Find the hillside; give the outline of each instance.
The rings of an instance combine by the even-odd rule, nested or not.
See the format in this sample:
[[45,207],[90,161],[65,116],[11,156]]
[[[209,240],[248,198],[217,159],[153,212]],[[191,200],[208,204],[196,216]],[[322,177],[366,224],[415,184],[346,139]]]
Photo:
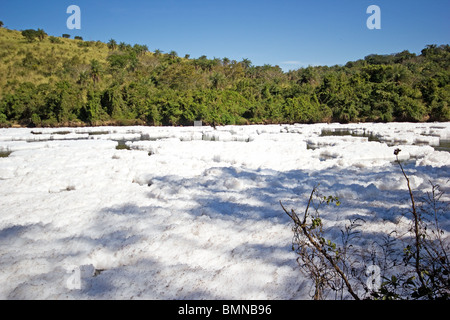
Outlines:
[[112,124],[117,125],[192,125],[194,120],[202,120],[207,124],[288,123],[394,121],[450,121],[450,45],[429,45],[418,55],[406,51],[390,55],[371,55],[357,61],[348,62],[345,66],[324,66],[304,68],[284,73],[277,65],[254,66],[248,58],[238,62],[227,58],[210,59],[204,56],[198,58],[180,57],[173,51],[166,53],[155,50],[151,52],[145,45],[94,41],[85,41],[45,35],[40,39],[29,40],[19,31],[0,28],[0,126],[74,126]]

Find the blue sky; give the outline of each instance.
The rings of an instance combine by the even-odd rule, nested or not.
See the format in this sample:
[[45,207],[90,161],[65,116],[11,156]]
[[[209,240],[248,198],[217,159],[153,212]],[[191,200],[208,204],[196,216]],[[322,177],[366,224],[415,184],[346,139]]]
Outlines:
[[[146,44],[151,51],[159,49],[165,52],[176,51],[180,57],[189,54],[194,58],[205,55],[209,58],[227,58],[240,61],[244,58],[250,59],[254,65],[278,65],[286,70],[315,65],[336,65],[359,59],[373,53],[386,54],[408,50],[417,54],[428,44],[450,44],[450,0],[418,0],[414,1],[396,0],[321,0],[312,1],[294,0],[230,0],[226,1],[208,0],[130,0],[126,1],[110,0],[60,0],[56,1],[2,0],[0,4],[0,20],[9,28],[18,30],[43,28],[50,35],[60,36],[64,33],[81,36],[86,40],[100,40],[106,42],[111,38],[131,44]],[[78,5],[81,10],[81,30],[67,30],[66,22],[70,15],[66,12],[68,5]],[[365,12],[370,4],[381,8],[381,30],[369,30],[365,24],[370,15]]]

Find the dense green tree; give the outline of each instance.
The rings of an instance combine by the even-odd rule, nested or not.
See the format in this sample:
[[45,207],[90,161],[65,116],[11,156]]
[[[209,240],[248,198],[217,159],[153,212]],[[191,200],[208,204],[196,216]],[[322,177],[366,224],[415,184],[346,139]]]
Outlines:
[[33,42],[38,36],[38,31],[37,31],[33,29],[26,29],[28,30],[23,30],[21,34],[29,42]]
[[161,70],[160,76],[158,78],[158,83],[165,86],[178,90],[182,91],[189,90],[193,89],[197,87],[201,87],[204,81],[201,75],[196,71],[195,67],[189,64],[173,64],[169,66],[163,65],[164,70]]
[[8,120],[15,120],[19,121],[24,119],[31,118],[31,115],[37,111],[36,104],[36,100],[34,99],[36,92],[36,86],[29,82],[22,83],[14,90],[15,92],[8,93],[2,100],[1,109],[2,113],[5,114]]
[[87,92],[86,103],[81,109],[80,112],[80,119],[84,121],[89,124],[94,125],[99,121],[108,120],[108,115],[103,109],[101,103],[101,92],[91,89]]
[[82,106],[82,102],[79,98],[77,90],[74,85],[67,81],[60,81],[53,86],[46,89],[48,92],[45,97],[43,108],[45,108],[45,112],[41,109],[40,116],[43,120],[48,119],[54,119],[58,123],[65,123],[76,119]]
[[125,68],[128,64],[130,59],[130,55],[123,53],[115,53],[110,55],[107,59],[109,63],[110,68],[113,70],[120,70],[125,69]]
[[123,99],[123,94],[121,88],[117,85],[112,85],[106,90],[104,92],[101,98],[101,104],[103,109],[108,113],[111,118],[116,119],[120,119],[124,118],[124,115],[126,107],[125,101]]
[[430,121],[450,121],[450,83],[444,87],[437,89],[436,98],[431,102],[430,107]]
[[[126,103],[127,114],[129,119],[137,119],[144,122],[144,123],[150,119],[148,115],[149,111],[152,107],[150,104],[150,98],[155,94],[156,90],[153,84],[146,79],[141,79],[143,80],[133,82],[123,88],[123,99]],[[152,124],[154,122],[158,122],[158,125],[160,120],[155,113],[155,117],[151,118]]]

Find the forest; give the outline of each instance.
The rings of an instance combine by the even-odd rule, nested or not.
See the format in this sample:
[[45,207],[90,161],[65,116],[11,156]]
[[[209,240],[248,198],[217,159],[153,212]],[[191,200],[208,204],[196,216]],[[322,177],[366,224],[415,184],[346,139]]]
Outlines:
[[164,52],[158,49],[150,50],[147,45],[119,43],[112,39],[106,43],[99,41],[86,41],[79,37],[72,39],[70,35],[50,36],[43,29],[18,31],[4,28],[0,23],[0,126],[56,127],[63,126],[113,125],[189,126],[197,119],[208,125],[227,125],[336,122],[401,122],[450,121],[450,46],[432,44],[425,47],[420,54],[411,53],[407,50],[387,55],[371,54],[359,60],[333,66],[311,66],[285,72],[278,66],[267,65],[257,66],[244,57],[241,61],[222,58],[179,56],[176,51]]

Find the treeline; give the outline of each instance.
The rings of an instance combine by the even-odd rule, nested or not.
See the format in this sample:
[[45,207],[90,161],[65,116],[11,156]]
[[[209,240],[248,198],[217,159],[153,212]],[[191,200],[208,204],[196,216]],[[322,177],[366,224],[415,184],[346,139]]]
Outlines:
[[[7,80],[0,90],[0,124],[4,126],[15,124],[30,126],[90,125],[112,124],[123,125],[191,125],[196,119],[210,125],[231,124],[276,123],[354,122],[383,121],[450,121],[450,45],[429,45],[418,55],[406,51],[390,55],[371,55],[357,61],[349,62],[344,66],[324,66],[303,68],[285,73],[277,65],[254,66],[250,60],[235,61],[227,58],[181,57],[174,51],[167,53],[157,50],[150,52],[146,45],[131,45],[111,40],[107,43],[67,39],[67,34],[63,37],[47,37],[44,31],[25,33],[17,46],[0,46],[0,60],[8,65]],[[83,55],[55,53],[61,51],[70,42],[83,50]],[[33,81],[39,77],[48,81]],[[96,58],[85,61],[87,56]]]

